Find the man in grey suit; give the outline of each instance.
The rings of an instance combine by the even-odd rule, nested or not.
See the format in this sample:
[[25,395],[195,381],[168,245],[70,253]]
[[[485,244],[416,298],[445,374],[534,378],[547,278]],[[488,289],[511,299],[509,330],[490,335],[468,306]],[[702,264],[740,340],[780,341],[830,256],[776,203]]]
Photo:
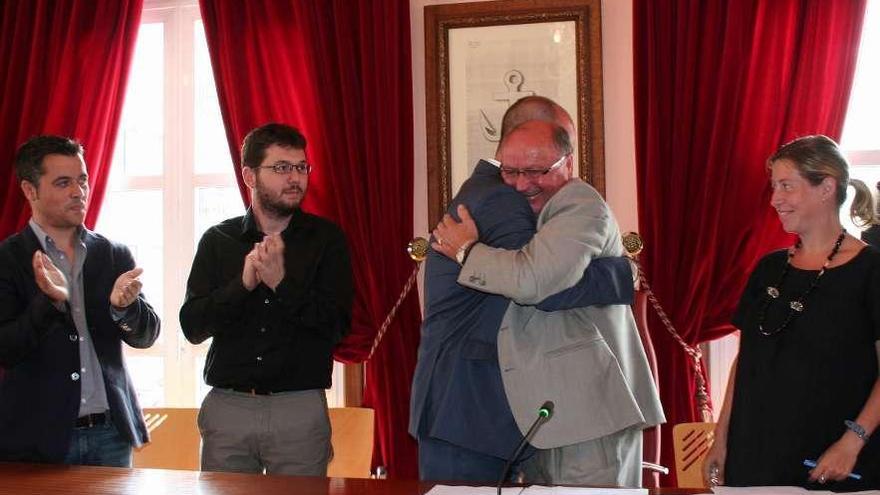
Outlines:
[[503,180],[525,196],[538,218],[536,236],[520,250],[497,249],[477,242],[478,232],[466,209],[460,209],[461,223],[447,216],[433,233],[443,243],[432,247],[447,256],[454,255],[463,245],[468,252],[458,280],[461,285],[512,299],[498,334],[498,357],[506,395],[519,428],[524,432],[534,420],[535,405],[551,399],[555,404],[555,416],[536,433],[531,443],[540,450],[522,466],[528,482],[631,486],[641,486],[641,429],[664,422],[664,415],[630,308],[624,305],[591,306],[547,313],[531,305],[576,283],[583,270],[596,258],[624,254],[617,223],[601,196],[590,185],[572,177],[572,144],[567,130],[547,121],[528,121],[516,127],[503,138],[498,154]]

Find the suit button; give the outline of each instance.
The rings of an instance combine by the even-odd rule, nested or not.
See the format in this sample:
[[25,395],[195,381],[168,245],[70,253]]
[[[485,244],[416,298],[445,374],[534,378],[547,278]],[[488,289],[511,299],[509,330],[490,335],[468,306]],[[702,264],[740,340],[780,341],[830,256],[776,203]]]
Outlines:
[[79,380],[80,376],[80,374],[76,372],[75,372],[70,375],[72,381],[75,381]]
[[270,304],[270,298],[269,300],[268,298],[264,300],[264,304],[268,304],[266,305]]
[[69,338],[71,342],[75,342],[78,340],[78,336],[75,334],[71,334],[70,333]]

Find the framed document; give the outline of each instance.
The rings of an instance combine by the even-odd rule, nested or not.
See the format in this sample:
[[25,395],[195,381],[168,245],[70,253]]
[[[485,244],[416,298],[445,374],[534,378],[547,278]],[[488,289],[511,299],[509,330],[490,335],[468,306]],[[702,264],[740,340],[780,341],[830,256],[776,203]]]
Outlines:
[[519,98],[530,95],[546,96],[563,106],[574,118],[578,136],[575,152],[576,174],[604,194],[604,145],[603,132],[600,0],[547,0],[540,2],[529,0],[508,0],[431,6],[425,7],[426,63],[428,206],[429,226],[437,223],[461,184],[470,174],[480,158],[493,158],[501,136],[501,119],[506,109]]

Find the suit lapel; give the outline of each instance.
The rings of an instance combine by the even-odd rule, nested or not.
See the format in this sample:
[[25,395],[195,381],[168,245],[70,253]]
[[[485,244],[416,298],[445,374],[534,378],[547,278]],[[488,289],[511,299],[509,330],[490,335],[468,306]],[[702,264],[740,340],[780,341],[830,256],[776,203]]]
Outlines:
[[42,247],[35,233],[28,224],[21,232],[21,250],[19,254],[25,276],[35,285],[34,279],[33,260],[34,253],[39,250],[42,251]]

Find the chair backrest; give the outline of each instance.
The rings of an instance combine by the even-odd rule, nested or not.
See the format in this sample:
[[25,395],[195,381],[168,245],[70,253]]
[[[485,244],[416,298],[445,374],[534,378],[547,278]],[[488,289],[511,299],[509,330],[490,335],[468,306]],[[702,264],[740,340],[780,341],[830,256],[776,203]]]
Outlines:
[[331,441],[334,453],[333,457],[328,467],[327,477],[369,478],[373,451],[374,423],[374,410],[367,408],[343,407],[343,408],[329,408],[329,415],[332,431]]
[[[647,309],[648,305],[647,294],[644,290],[636,290],[632,309],[641,341],[656,385],[659,391],[659,374],[656,353],[652,342],[650,330],[647,321]],[[661,425],[643,429],[643,461],[650,464],[660,464]],[[652,469],[645,468],[643,472],[643,488],[655,488],[660,486],[660,473]]]
[[197,424],[198,409],[192,408],[147,408],[143,410],[146,424],[151,438],[150,442],[141,448],[134,451],[133,458],[133,467],[187,470],[200,470],[200,435]]
[[[200,436],[197,424],[198,409],[182,408],[146,408],[143,412],[152,441],[143,447],[135,450],[133,457],[133,467],[190,470],[200,470]],[[329,408],[329,415],[332,431],[331,443],[335,454],[328,467],[328,477],[369,478],[372,458],[374,429],[374,410],[366,408]]]
[[675,464],[678,486],[682,488],[701,488],[705,486],[702,476],[702,464],[714,438],[715,423],[702,422],[676,424],[673,428],[673,443],[675,459]]

